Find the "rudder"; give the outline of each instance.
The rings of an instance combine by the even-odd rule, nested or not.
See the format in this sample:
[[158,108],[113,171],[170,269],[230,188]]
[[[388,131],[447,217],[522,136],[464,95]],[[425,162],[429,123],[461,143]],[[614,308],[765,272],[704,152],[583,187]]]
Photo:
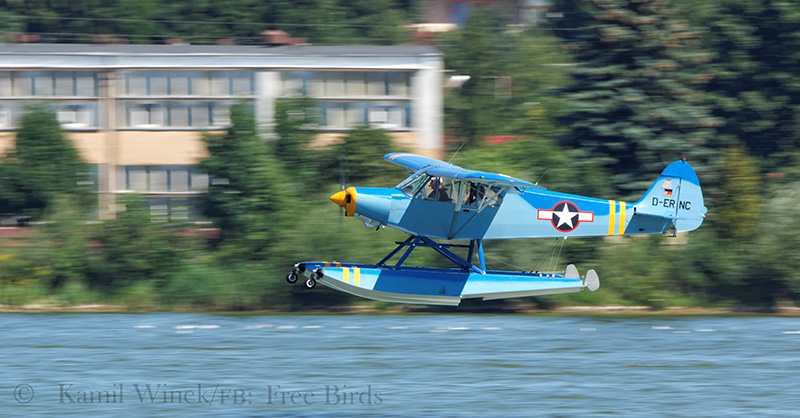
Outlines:
[[707,209],[704,205],[703,196],[698,177],[692,167],[684,160],[679,160],[667,166],[641,199],[634,204],[634,214],[631,220],[631,233],[652,233],[665,232],[673,228],[677,232],[696,230],[702,223]]

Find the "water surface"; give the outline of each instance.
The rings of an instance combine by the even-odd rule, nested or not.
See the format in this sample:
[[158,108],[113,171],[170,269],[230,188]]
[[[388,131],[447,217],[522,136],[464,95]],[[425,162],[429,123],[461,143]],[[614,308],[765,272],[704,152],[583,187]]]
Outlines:
[[706,417],[797,416],[800,406],[800,319],[783,317],[746,317],[447,315],[231,315],[159,313],[145,314],[0,314],[0,416],[46,416],[167,417],[178,415],[218,417],[339,417],[362,416],[416,417],[526,417],[623,416]]

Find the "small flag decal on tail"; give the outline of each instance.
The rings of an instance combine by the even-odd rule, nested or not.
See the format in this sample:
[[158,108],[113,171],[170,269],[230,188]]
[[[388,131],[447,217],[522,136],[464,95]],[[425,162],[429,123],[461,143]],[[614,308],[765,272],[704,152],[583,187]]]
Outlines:
[[667,197],[672,197],[673,195],[673,188],[672,184],[671,179],[667,179],[663,182],[662,186],[663,192],[662,196]]

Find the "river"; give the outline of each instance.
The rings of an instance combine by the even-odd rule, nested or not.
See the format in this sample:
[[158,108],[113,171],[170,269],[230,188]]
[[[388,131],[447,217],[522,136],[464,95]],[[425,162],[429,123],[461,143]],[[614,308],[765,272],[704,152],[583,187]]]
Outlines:
[[764,316],[445,315],[358,314],[344,315],[279,315],[48,313],[24,314],[0,313],[0,417],[57,416],[154,417],[190,416],[243,418],[248,417],[528,417],[624,416],[636,417],[791,417],[800,413],[800,318]]

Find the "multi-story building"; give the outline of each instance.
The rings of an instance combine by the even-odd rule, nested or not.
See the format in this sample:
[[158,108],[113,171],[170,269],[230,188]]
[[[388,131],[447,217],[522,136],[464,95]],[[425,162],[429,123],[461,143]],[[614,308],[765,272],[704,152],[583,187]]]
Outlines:
[[44,102],[52,105],[64,130],[96,174],[100,216],[113,216],[118,194],[134,191],[148,196],[152,210],[174,220],[190,216],[193,200],[207,188],[209,177],[194,167],[206,152],[201,136],[206,132],[222,131],[229,125],[228,108],[239,100],[251,103],[258,123],[268,137],[274,117],[276,99],[306,95],[316,100],[322,113],[318,139],[323,144],[345,134],[351,127],[367,124],[385,129],[401,147],[438,158],[442,150],[442,55],[436,48],[424,46],[280,46],[100,45],[54,44],[0,44],[0,154],[13,147],[15,129],[27,103]]

